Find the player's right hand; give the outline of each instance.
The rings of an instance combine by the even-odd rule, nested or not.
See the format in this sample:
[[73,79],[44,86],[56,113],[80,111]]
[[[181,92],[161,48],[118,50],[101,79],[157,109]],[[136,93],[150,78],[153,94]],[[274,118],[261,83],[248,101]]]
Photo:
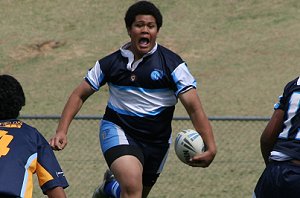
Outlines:
[[63,133],[57,133],[50,139],[49,143],[53,150],[60,151],[60,150],[64,149],[67,144],[67,135]]

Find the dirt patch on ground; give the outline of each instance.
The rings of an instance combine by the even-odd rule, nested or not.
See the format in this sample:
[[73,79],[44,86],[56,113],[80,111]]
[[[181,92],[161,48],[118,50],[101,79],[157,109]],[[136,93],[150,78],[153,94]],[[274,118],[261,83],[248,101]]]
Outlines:
[[65,45],[67,43],[64,41],[48,40],[46,41],[38,42],[36,43],[23,46],[17,48],[11,55],[12,58],[16,60],[20,60],[29,58],[33,58],[38,56],[45,55],[56,49]]
[[53,40],[48,40],[50,41],[45,41],[41,43],[38,43],[30,45],[27,47],[33,51],[35,51],[39,52],[44,53],[48,51],[53,50],[53,49],[58,48],[64,45],[65,43],[66,42],[62,42]]

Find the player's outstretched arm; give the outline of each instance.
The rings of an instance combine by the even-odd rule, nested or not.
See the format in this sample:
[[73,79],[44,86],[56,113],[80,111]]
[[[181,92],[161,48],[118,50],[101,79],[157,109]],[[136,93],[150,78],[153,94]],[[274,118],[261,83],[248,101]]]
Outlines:
[[69,126],[71,122],[77,113],[78,113],[86,99],[95,92],[85,80],[72,92],[64,108],[57,128],[56,133],[50,140],[49,142],[53,150],[62,150],[67,144],[67,135]]
[[48,197],[49,198],[65,198],[67,197],[65,193],[63,188],[61,187],[56,187],[47,191],[46,192],[46,193]]
[[271,118],[263,132],[260,139],[260,143],[261,151],[265,164],[267,165],[269,161],[269,157],[272,150],[276,141],[278,136],[282,129],[284,116],[284,111],[280,109],[276,110],[275,110]]
[[191,89],[186,92],[179,95],[180,101],[181,101],[190,117],[194,127],[196,131],[198,131],[201,135],[206,146],[207,150],[203,153],[192,158],[192,160],[190,164],[192,166],[207,167],[210,165],[214,158],[217,152],[217,149],[211,125],[204,111],[199,97],[197,93],[196,89]]

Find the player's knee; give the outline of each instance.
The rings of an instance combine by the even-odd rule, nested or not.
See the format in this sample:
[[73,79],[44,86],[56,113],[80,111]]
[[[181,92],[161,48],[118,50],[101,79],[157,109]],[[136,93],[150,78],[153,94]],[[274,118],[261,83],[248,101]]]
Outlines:
[[129,195],[134,195],[138,194],[141,195],[142,193],[143,187],[142,182],[142,178],[139,174],[135,174],[127,178],[123,183],[122,181],[121,188],[121,193],[124,194],[122,193]]

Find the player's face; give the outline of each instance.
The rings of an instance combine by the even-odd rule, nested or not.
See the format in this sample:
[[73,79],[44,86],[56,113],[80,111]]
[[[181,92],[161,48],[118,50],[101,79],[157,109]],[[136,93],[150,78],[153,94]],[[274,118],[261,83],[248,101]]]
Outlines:
[[152,50],[152,49],[155,45],[158,32],[156,21],[156,19],[151,15],[137,15],[134,22],[133,23],[129,29],[128,27],[128,33],[131,39],[131,49],[135,57],[135,59],[139,59],[145,54]]

